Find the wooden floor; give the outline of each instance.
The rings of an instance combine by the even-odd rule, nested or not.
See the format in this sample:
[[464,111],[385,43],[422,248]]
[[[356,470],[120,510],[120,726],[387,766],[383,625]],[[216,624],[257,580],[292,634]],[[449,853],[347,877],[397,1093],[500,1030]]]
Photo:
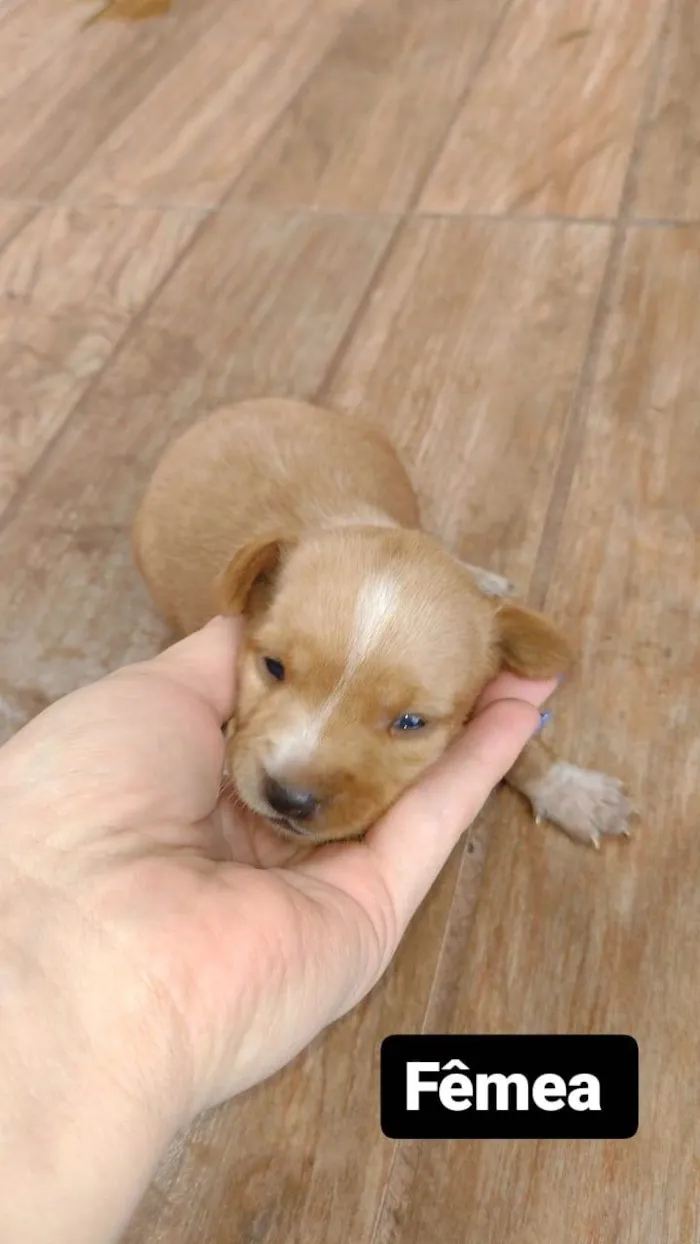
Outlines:
[[[280,1076],[205,1120],[168,1158],[127,1237],[128,1244],[694,1244],[700,1240],[700,972],[700,553],[700,0],[176,0],[169,16],[145,23],[86,22],[91,7],[68,0],[6,0],[0,12],[0,401],[0,701],[5,736],[56,695],[157,648],[162,637],[130,562],[127,533],[137,496],[165,440],[218,402],[267,393],[322,398],[348,415],[363,409],[392,434],[413,466],[432,524],[470,557],[512,576],[579,639],[582,667],[557,707],[558,736],[573,760],[612,770],[628,781],[644,814],[636,840],[593,853],[533,824],[513,795],[498,794],[469,847],[457,852],[412,928],[392,970],[370,999]],[[391,1143],[378,1132],[378,1045],[385,1033],[416,1030],[632,1032],[641,1045],[641,1128],[631,1143]]]

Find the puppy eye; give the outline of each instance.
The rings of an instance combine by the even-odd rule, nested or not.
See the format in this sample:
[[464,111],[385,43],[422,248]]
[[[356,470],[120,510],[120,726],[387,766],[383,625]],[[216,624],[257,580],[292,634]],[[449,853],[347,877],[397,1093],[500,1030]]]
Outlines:
[[392,729],[399,731],[414,731],[422,729],[426,726],[426,721],[418,715],[411,713],[406,713],[395,720],[392,724]]
[[273,678],[278,681],[283,681],[285,677],[285,668],[282,662],[276,659],[269,657],[265,657],[264,662],[266,669]]

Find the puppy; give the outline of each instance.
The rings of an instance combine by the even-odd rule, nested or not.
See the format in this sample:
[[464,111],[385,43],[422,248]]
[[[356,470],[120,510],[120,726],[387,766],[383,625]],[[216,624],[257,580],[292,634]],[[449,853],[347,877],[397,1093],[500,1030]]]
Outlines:
[[[166,450],[154,473],[134,522],[134,556],[158,610],[177,635],[187,635],[222,611],[246,616],[235,716],[227,728],[227,771],[242,802],[288,836],[314,844],[360,836],[441,754],[462,728],[486,683],[503,667],[533,679],[563,674],[572,662],[568,643],[548,619],[506,599],[508,582],[459,560],[421,528],[417,499],[403,466],[386,440],[369,426],[299,402],[261,399],[222,409],[192,427]],[[631,809],[618,781],[556,759],[539,739],[530,743],[507,780],[530,801],[536,817],[552,820],[573,837],[598,845],[602,835],[626,833]]]

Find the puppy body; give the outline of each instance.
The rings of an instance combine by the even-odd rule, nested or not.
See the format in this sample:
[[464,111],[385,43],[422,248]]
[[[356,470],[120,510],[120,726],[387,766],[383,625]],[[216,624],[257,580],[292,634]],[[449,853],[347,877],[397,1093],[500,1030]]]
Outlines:
[[158,464],[134,523],[134,556],[160,612],[177,634],[192,633],[222,609],[216,580],[234,556],[273,532],[289,537],[358,525],[420,528],[417,500],[405,470],[384,438],[372,430],[302,403],[263,399],[222,409],[195,425],[169,447]]
[[[185,635],[197,629],[222,608],[216,577],[233,556],[272,531],[301,533],[361,526],[421,528],[417,498],[402,463],[384,438],[371,428],[300,402],[261,400],[221,409],[192,427],[167,449],[156,469],[134,523],[133,546],[136,561],[159,610],[175,633]],[[503,577],[469,566],[483,591],[495,596],[512,587]]]
[[[360,835],[445,748],[460,730],[487,681],[503,666],[536,678],[564,672],[571,660],[567,642],[545,618],[492,595],[502,581],[459,561],[421,529],[418,502],[402,464],[384,438],[369,427],[302,403],[270,400],[247,402],[215,412],[169,447],[157,467],[134,523],[134,555],[156,605],[176,634],[187,635],[221,611],[242,612],[248,618],[240,666],[237,714],[229,729],[227,767],[242,800],[286,833],[317,842]],[[538,741],[530,745],[508,779],[529,798],[537,814],[553,819],[574,836],[596,842],[602,833],[625,832],[629,808],[617,782],[559,762]]]

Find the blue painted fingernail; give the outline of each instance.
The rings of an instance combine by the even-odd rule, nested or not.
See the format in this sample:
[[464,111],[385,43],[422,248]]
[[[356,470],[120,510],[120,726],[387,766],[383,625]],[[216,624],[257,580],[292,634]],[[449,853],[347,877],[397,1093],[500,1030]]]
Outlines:
[[551,722],[553,715],[551,711],[547,710],[540,713],[540,723],[535,733],[538,734]]

